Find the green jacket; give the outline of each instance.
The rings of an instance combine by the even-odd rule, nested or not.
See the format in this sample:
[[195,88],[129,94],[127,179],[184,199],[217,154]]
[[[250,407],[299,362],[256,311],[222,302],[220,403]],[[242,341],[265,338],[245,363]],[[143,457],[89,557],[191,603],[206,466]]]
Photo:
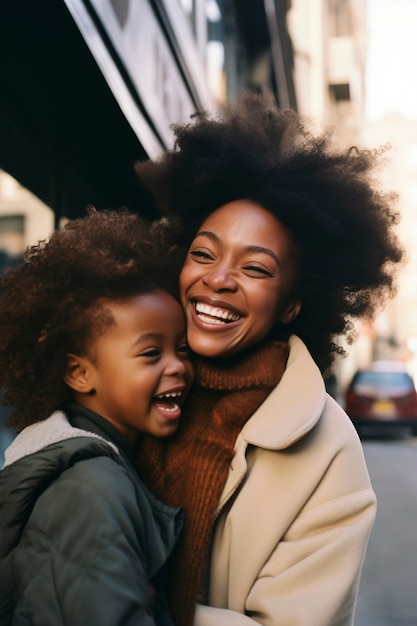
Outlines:
[[126,455],[95,422],[84,415],[83,429],[72,426],[63,412],[56,412],[49,418],[24,429],[7,450],[5,466],[0,472],[0,625],[5,626],[27,626],[37,624],[45,626],[172,626],[161,587],[161,569],[174,545],[182,525],[182,513],[157,501],[141,482]]

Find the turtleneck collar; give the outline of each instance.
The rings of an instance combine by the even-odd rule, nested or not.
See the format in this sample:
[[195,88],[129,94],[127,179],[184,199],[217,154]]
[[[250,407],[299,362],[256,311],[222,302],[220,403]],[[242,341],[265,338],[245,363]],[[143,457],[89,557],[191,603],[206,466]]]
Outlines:
[[289,343],[282,341],[267,341],[255,350],[226,359],[209,359],[198,356],[195,359],[195,384],[204,389],[223,390],[261,389],[274,387],[281,377],[285,369],[289,353]]

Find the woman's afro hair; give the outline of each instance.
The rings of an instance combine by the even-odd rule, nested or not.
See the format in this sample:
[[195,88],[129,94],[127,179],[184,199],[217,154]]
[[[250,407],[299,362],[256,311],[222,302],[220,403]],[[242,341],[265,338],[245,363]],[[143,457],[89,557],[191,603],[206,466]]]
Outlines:
[[270,94],[245,92],[237,103],[227,105],[216,115],[196,114],[188,124],[173,126],[175,141],[173,149],[165,152],[159,160],[135,163],[135,169],[140,182],[150,192],[157,210],[162,214],[182,220],[184,244],[188,245],[206,216],[220,206],[237,199],[247,199],[268,209],[287,228],[296,250],[298,269],[294,293],[302,302],[301,313],[288,327],[288,333],[296,333],[303,339],[321,370],[325,372],[336,356],[346,353],[336,339],[343,336],[349,344],[355,339],[354,320],[361,318],[371,318],[387,298],[395,294],[395,274],[405,255],[395,232],[400,217],[395,209],[396,194],[380,192],[375,173],[385,151],[334,148],[330,131],[316,132],[295,111],[279,109]]
[[161,289],[167,291],[178,299],[177,289],[179,272],[185,253],[173,243],[174,235],[163,220],[150,224],[127,210],[113,211],[97,211],[91,207],[86,216],[67,223],[64,228],[53,233],[49,239],[27,249],[22,264],[5,271],[0,280],[0,383],[3,390],[2,403],[12,406],[13,414],[10,423],[18,430],[30,423],[46,418],[49,414],[69,401],[69,391],[62,379],[68,351],[84,355],[92,338],[99,336],[112,322],[102,304]]

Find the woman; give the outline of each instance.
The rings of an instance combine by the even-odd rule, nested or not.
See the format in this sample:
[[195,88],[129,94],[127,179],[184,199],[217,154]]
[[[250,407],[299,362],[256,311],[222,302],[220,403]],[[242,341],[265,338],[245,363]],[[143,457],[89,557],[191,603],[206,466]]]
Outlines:
[[201,114],[188,125],[176,127],[176,145],[158,161],[137,164],[137,172],[163,214],[179,217],[189,249],[180,278],[181,295],[187,318],[189,347],[196,353],[196,384],[179,430],[170,441],[146,442],[139,465],[152,489],[171,504],[185,506],[186,524],[175,558],[171,586],[171,606],[178,626],[197,625],[352,626],[360,572],[375,513],[375,500],[359,440],[348,416],[325,391],[323,375],[343,349],[336,339],[354,340],[353,319],[371,317],[384,299],[394,293],[394,272],[404,257],[394,229],[398,217],[393,208],[394,197],[378,192],[372,176],[379,155],[367,151],[334,149],[328,136],[310,134],[294,111],[280,111],[266,95],[246,94],[237,104],[226,109],[217,119]]

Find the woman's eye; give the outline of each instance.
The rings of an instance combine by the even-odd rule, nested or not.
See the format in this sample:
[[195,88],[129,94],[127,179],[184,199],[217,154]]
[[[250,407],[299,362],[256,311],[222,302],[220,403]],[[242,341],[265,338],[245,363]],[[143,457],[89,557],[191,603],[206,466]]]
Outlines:
[[273,276],[272,272],[263,267],[253,265],[249,265],[244,267],[244,270],[258,275],[269,276]]

